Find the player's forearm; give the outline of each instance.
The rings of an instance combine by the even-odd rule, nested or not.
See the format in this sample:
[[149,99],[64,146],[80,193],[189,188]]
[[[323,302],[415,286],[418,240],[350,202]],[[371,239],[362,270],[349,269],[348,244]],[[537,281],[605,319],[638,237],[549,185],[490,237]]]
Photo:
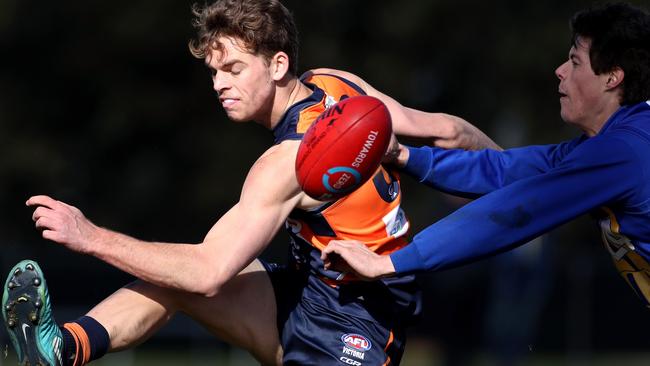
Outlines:
[[205,254],[204,244],[177,244],[149,242],[141,241],[125,235],[105,229],[100,228],[97,235],[92,239],[93,243],[89,246],[90,254],[125,272],[129,273],[142,280],[161,286],[209,296],[214,294],[225,280],[221,279],[218,266],[207,259],[211,256]]
[[490,149],[501,150],[501,148],[485,134],[479,129],[467,121],[459,117],[444,113],[430,113],[406,107],[403,109],[405,120],[394,133],[399,135],[424,140],[427,145],[436,146],[448,149],[460,149],[471,150]]
[[502,150],[500,146],[498,145],[490,138],[478,128],[467,121],[457,116],[441,113],[439,113],[441,119],[442,119],[450,126],[448,130],[452,131],[447,141],[436,145],[446,148],[456,148],[468,150],[476,150],[487,149]]
[[545,173],[553,169],[558,162],[558,154],[562,149],[562,145],[536,145],[499,151],[488,149],[477,151],[468,151],[457,149],[451,150],[434,147],[423,147],[419,148],[405,147],[409,150],[407,162],[403,170],[420,181],[437,189],[453,194],[473,198],[499,189],[519,180]]
[[[501,190],[476,200],[423,230],[417,234],[408,246],[391,254],[391,259],[397,275],[427,270],[438,270],[456,267],[509,249],[525,242],[558,224],[556,220],[565,219],[559,216],[550,221],[542,218],[538,215],[541,210],[529,210],[530,202],[513,199],[509,201],[504,198],[512,193]],[[531,198],[530,194],[526,199]]]
[[419,148],[405,147],[408,151],[406,163],[403,167],[404,171],[421,182],[442,191],[471,198],[488,193],[507,184],[504,177],[508,175],[505,165],[499,158],[500,152],[493,150],[472,151],[456,150],[448,150],[435,147],[423,147]]

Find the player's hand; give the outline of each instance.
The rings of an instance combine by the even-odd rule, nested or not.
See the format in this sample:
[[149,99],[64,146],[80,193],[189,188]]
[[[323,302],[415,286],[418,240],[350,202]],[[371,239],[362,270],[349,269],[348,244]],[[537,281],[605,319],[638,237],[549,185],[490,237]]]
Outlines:
[[408,161],[409,153],[408,149],[404,146],[400,144],[395,135],[396,134],[391,134],[391,139],[387,150],[382,160],[383,163],[391,164],[395,165],[399,167],[404,167]]
[[26,205],[30,207],[35,207],[32,217],[36,228],[42,231],[42,238],[61,244],[74,251],[85,253],[90,252],[90,247],[95,237],[99,234],[100,229],[87,219],[80,210],[63,202],[54,199],[48,196],[41,195],[31,197],[26,201]]
[[[360,278],[364,280],[373,280],[394,274],[395,270],[391,260],[389,256],[378,255],[370,250],[362,243],[358,241],[346,240],[335,240],[330,242],[326,248],[322,251],[321,258],[325,264],[325,269],[333,269],[345,272],[350,272],[355,274]],[[338,254],[337,262],[333,262],[330,258]],[[341,261],[345,263],[336,263]]]

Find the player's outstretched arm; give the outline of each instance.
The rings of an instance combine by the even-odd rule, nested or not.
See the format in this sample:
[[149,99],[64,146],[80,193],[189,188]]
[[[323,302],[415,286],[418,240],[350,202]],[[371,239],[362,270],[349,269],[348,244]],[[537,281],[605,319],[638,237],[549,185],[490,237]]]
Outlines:
[[393,129],[396,135],[401,136],[422,139],[430,145],[445,148],[459,148],[469,150],[475,150],[487,148],[501,150],[499,146],[480,130],[467,121],[459,117],[443,113],[429,113],[406,107],[387,95],[378,91],[359,77],[351,73],[339,70],[320,68],[311,71],[315,73],[325,73],[339,76],[349,80],[360,86],[367,94],[379,98],[389,108],[393,122]]
[[217,221],[208,233],[203,242],[198,244],[160,243],[142,241],[95,225],[76,208],[46,196],[34,196],[27,201],[27,205],[34,207],[33,220],[45,239],[51,240],[77,252],[92,255],[139,278],[157,285],[210,296],[215,295],[223,284],[232,278],[256,258],[259,253],[265,248],[302,196],[293,172],[298,142],[289,141],[269,149],[252,167],[244,184],[239,202]]

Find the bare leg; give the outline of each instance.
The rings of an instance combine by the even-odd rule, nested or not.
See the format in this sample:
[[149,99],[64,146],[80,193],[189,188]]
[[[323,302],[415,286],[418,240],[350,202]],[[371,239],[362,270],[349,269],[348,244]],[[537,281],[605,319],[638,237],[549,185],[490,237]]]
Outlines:
[[137,345],[148,338],[163,325],[178,311],[186,313],[222,340],[248,350],[257,360],[266,365],[281,365],[282,351],[280,346],[276,321],[276,308],[275,295],[268,275],[260,262],[256,260],[226,285],[222,289],[217,295],[211,298],[163,288],[141,281],[134,282],[117,291],[92,309],[88,314],[104,326],[110,335],[111,342],[110,351],[117,351]]

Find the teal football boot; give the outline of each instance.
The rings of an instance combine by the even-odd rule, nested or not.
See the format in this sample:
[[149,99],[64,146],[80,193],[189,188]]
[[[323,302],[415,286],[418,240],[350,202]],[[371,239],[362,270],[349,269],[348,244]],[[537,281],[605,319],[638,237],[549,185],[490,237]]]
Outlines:
[[62,366],[63,340],[61,330],[53,318],[47,286],[42,271],[35,261],[23,260],[11,269],[5,284],[2,302],[2,313],[5,325],[18,358],[19,365],[28,366],[40,365],[57,366]]

